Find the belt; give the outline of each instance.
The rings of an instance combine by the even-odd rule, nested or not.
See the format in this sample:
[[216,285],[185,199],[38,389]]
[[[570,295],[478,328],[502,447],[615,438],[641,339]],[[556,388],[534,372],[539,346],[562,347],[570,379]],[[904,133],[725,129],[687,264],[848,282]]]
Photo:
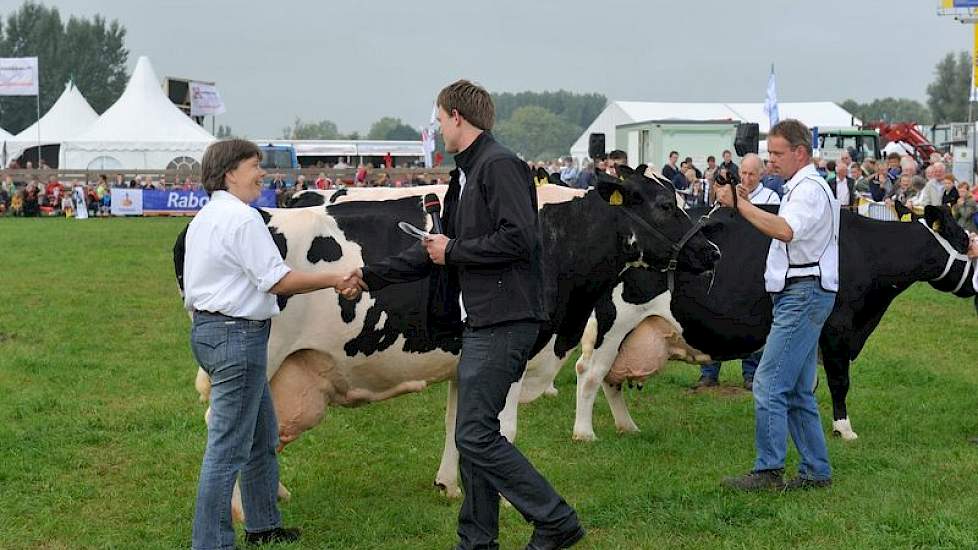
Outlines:
[[786,277],[786,284],[811,280],[812,281],[820,281],[820,277],[813,275],[806,275],[808,276]]

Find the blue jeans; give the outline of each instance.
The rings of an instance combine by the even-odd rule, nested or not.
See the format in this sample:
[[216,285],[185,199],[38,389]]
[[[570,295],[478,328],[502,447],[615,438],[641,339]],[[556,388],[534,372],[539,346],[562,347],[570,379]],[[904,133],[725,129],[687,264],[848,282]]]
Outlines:
[[831,479],[831,469],[815,393],[818,342],[822,326],[833,309],[836,294],[822,290],[817,280],[806,279],[798,281],[790,281],[783,291],[773,296],[773,322],[753,384],[756,430],[755,439],[757,455],[754,471],[784,468],[787,449],[787,437],[789,433],[800,455],[799,475],[806,479],[820,480]]
[[196,360],[211,379],[211,410],[206,448],[201,469],[193,524],[192,545],[194,550],[230,549],[234,547],[235,537],[231,515],[231,499],[234,482],[239,475],[242,503],[246,517],[246,532],[259,532],[282,526],[276,499],[279,479],[276,449],[278,441],[278,425],[266,377],[267,351],[270,321],[255,321],[207,313],[195,313],[191,332],[191,349]]
[[456,422],[456,443],[460,457],[460,477],[465,490],[458,521],[459,546],[466,550],[498,550],[498,523],[500,494],[504,497],[542,534],[552,536],[577,527],[578,520],[575,512],[521,453],[517,448],[501,435],[498,415],[504,406],[511,384],[520,379],[539,330],[539,323],[518,321],[482,328],[465,328],[457,376],[458,392],[458,408]]
[[[743,377],[745,381],[753,380],[757,368],[763,353],[763,348],[745,357],[741,362]],[[718,380],[721,364],[719,361],[713,361],[701,365],[701,376]]]

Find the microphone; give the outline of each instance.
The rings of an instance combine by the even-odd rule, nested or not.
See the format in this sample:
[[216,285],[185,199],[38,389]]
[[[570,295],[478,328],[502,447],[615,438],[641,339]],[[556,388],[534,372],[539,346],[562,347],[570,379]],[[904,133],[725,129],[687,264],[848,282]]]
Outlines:
[[443,234],[443,229],[440,216],[441,204],[437,194],[429,193],[424,196],[423,204],[425,212],[431,215],[432,221],[432,229],[429,233],[436,234]]

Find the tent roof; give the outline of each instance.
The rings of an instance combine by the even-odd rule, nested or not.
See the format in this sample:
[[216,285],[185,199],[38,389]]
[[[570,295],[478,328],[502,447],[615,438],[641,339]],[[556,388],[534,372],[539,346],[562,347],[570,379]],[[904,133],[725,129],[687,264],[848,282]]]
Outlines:
[[140,57],[123,94],[88,130],[75,137],[71,142],[120,142],[132,144],[134,149],[139,149],[138,143],[154,144],[155,148],[161,143],[207,143],[215,140],[213,136],[176,107],[163,92],[149,59]]
[[[98,118],[97,114],[74,85],[69,81],[60,97],[40,120],[40,141],[45,144],[52,143],[60,143],[71,139],[87,130]],[[29,127],[15,136],[12,141],[22,142],[28,147],[38,142],[38,123],[36,122]]]
[[13,135],[1,128],[0,129],[0,142],[4,141],[8,141],[13,139]]

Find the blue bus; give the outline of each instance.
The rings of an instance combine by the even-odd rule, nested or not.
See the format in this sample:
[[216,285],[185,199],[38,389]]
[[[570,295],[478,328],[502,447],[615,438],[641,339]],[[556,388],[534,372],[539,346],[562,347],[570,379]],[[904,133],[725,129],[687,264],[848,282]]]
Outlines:
[[272,144],[268,144],[258,146],[262,153],[261,168],[266,171],[268,175],[263,180],[266,187],[271,187],[276,175],[280,174],[287,187],[294,186],[296,178],[296,171],[299,167],[298,159],[295,148],[291,145]]

